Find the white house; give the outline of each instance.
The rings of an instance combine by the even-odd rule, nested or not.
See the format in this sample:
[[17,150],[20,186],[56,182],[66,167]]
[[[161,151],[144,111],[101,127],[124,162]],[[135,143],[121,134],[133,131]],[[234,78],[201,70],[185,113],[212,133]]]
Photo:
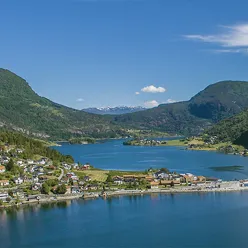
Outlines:
[[39,183],[34,183],[36,184],[32,185],[32,190],[36,190],[35,191],[40,189],[42,185]]
[[33,177],[33,183],[38,183],[39,182],[39,178],[37,177]]
[[79,167],[78,163],[75,163],[72,165],[74,169],[78,169]]
[[19,160],[16,162],[18,166],[23,166],[23,161]]
[[29,159],[27,161],[28,166],[29,165],[34,164],[34,161]]
[[19,185],[17,184],[22,184],[24,181],[22,178],[18,177],[19,178],[14,178],[15,185],[16,184]]
[[0,186],[8,186],[9,184],[9,180],[0,180]]
[[122,178],[118,176],[117,176],[113,178],[113,182],[116,184],[120,185],[124,183],[123,178]]
[[7,164],[9,161],[10,160],[9,157],[3,156],[1,157],[1,161],[3,164]]
[[154,179],[155,178],[162,179],[168,179],[169,177],[170,176],[166,173],[161,171],[159,171],[153,174]]
[[7,201],[5,200],[9,197],[8,193],[0,193],[0,200],[5,201]]
[[39,159],[38,164],[43,165],[47,164],[46,163],[46,161],[44,160],[40,160]]
[[73,174],[70,178],[73,180],[78,180],[78,177],[74,175]]

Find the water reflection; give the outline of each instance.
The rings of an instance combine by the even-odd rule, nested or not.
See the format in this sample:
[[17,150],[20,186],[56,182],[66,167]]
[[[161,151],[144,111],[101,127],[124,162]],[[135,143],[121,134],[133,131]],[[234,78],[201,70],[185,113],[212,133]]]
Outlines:
[[238,193],[205,193],[165,194],[139,195],[121,196],[104,199],[85,200],[81,199],[77,200],[25,205],[25,206],[0,210],[0,247],[44,247],[48,248],[83,247],[105,248],[122,247],[172,247],[177,248],[186,247],[230,247],[231,242],[235,242],[235,247],[247,247],[247,240],[246,227],[248,220],[248,200],[248,192]]

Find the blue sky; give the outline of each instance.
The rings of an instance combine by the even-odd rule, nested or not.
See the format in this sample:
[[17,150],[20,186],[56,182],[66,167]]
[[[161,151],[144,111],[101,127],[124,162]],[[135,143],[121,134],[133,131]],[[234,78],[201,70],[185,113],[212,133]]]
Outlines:
[[248,80],[247,64],[248,60],[248,17],[247,13],[248,5],[245,1],[211,0],[205,1],[191,0],[59,0],[0,0],[0,21],[1,25],[0,42],[0,67],[8,69],[25,78],[37,93],[59,103],[76,108],[124,105],[139,105],[154,106],[160,103],[182,100],[186,100],[210,84],[222,80],[230,79],[235,80]]

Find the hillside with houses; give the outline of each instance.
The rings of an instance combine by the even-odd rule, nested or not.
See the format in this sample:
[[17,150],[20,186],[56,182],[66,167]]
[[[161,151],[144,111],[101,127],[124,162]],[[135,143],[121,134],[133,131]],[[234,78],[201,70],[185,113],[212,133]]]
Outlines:
[[199,186],[216,183],[219,180],[205,177],[201,175],[194,175],[190,173],[180,174],[176,172],[170,172],[167,168],[155,169],[151,168],[145,171],[136,171],[132,172],[122,171],[112,171],[96,169],[91,164],[87,163],[83,164],[79,163],[75,163],[72,157],[63,155],[46,146],[43,142],[31,139],[19,134],[8,132],[2,132],[0,136],[0,205],[4,206],[23,203],[45,199],[55,200],[60,197],[77,197],[85,195],[103,194],[106,192],[115,192],[121,190],[127,192],[130,190],[138,190],[143,191],[188,186]]

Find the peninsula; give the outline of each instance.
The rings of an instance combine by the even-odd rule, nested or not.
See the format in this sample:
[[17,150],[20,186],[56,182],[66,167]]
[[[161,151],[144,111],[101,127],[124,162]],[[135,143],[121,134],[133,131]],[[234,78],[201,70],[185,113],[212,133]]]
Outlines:
[[163,140],[159,139],[134,139],[126,141],[123,142],[123,145],[138,146],[179,146],[183,147],[188,150],[216,151],[221,152],[228,154],[232,154],[236,155],[238,154],[243,156],[247,156],[248,154],[248,150],[244,147],[243,146],[234,144],[230,142],[218,142],[216,141],[216,137],[200,136],[198,137],[193,137],[178,139]]

